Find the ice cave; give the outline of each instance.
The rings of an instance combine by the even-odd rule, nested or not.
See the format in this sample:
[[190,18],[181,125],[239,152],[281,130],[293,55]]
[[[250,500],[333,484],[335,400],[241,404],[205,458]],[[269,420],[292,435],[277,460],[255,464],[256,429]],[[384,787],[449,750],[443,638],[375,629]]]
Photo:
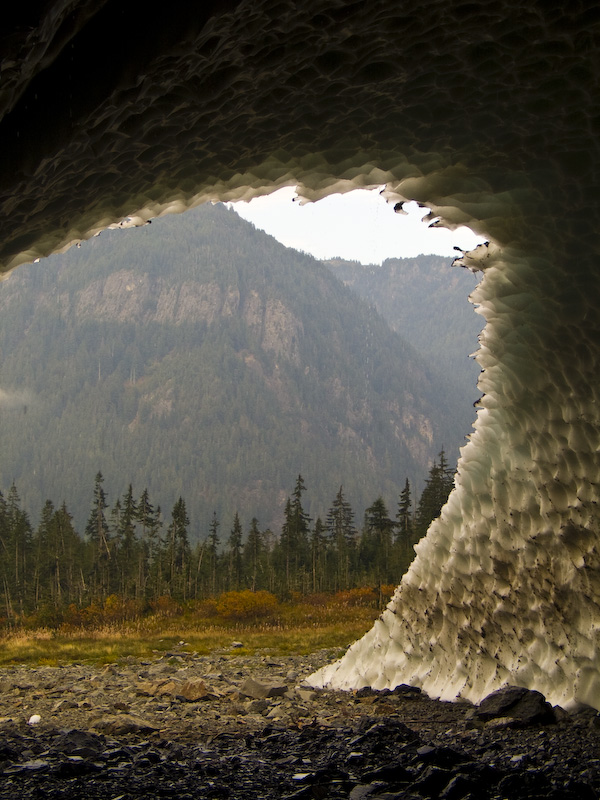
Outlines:
[[414,684],[434,697],[475,701],[507,683],[541,690],[552,703],[600,705],[600,271],[597,257],[600,244],[600,7],[578,0],[431,0],[426,4],[412,0],[224,0],[171,4],[159,13],[115,0],[41,0],[4,7],[0,42],[0,265],[3,272],[84,241],[128,216],[134,225],[211,200],[247,199],[292,184],[305,202],[358,187],[386,186],[386,196],[399,212],[407,199],[429,206],[431,225],[468,225],[489,243],[459,257],[462,266],[484,273],[472,301],[486,322],[476,357],[482,370],[473,430],[461,453],[455,487],[446,506],[418,547],[415,560],[376,626],[338,661],[312,676],[313,685],[350,689]]

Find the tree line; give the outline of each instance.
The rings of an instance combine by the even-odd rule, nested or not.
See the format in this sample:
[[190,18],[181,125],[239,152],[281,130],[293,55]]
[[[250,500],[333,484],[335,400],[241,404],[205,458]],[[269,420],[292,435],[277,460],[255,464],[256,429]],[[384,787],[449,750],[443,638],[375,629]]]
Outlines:
[[96,475],[90,512],[83,536],[78,533],[65,503],[56,508],[51,500],[45,501],[38,526],[34,529],[13,482],[5,498],[0,492],[0,616],[9,621],[44,608],[82,607],[114,595],[145,605],[166,596],[180,602],[205,599],[224,592],[244,589],[269,591],[284,599],[295,593],[306,594],[396,583],[412,561],[414,544],[425,534],[431,521],[437,517],[453,485],[453,473],[442,449],[430,470],[418,502],[413,501],[411,484],[407,478],[394,510],[389,510],[381,495],[367,508],[360,526],[341,485],[326,514],[311,520],[302,505],[306,486],[301,474],[286,501],[281,530],[262,529],[255,516],[244,529],[237,511],[230,529],[225,531],[215,511],[203,539],[193,545],[189,539],[190,521],[183,497],[175,502],[168,521],[164,519],[160,507],[154,507],[146,488],[137,499],[131,487],[109,507],[101,471]]

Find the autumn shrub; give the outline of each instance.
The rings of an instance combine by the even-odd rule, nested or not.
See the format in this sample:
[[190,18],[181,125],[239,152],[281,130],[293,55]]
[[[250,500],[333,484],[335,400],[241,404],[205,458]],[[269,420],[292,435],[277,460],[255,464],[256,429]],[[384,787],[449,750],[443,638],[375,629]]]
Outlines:
[[334,602],[343,607],[370,606],[377,605],[379,597],[377,590],[370,587],[362,587],[338,591],[335,595]]
[[68,629],[80,627],[83,625],[82,613],[77,604],[71,603],[63,613],[63,622],[60,628],[68,628]]
[[381,596],[386,606],[392,597],[397,587],[397,584],[385,584],[380,587]]
[[23,627],[29,630],[33,630],[46,628],[56,630],[63,624],[64,618],[64,614],[63,610],[50,604],[45,604],[38,609],[33,613],[27,616],[23,621]]
[[96,628],[101,626],[104,620],[103,607],[98,603],[94,601],[80,611],[81,616],[82,626],[86,628]]
[[162,595],[157,600],[151,601],[150,606],[155,615],[166,618],[174,617],[182,615],[183,609],[181,605],[169,595]]
[[217,598],[211,597],[203,600],[195,602],[193,606],[193,611],[196,616],[209,619],[214,617],[218,614],[217,607]]
[[124,598],[112,593],[105,600],[103,606],[103,621],[108,624],[118,622],[134,620],[143,615],[144,611],[144,605],[133,598]]
[[237,620],[246,620],[272,617],[278,606],[278,600],[273,594],[265,590],[254,591],[248,590],[232,591],[223,593],[218,599],[216,605],[217,614],[224,619]]
[[302,602],[307,604],[311,606],[320,607],[326,607],[331,603],[332,599],[332,595],[330,593],[322,592],[310,594],[302,598]]
[[103,622],[114,622],[123,619],[124,607],[123,600],[115,594],[110,594],[105,600],[103,606]]

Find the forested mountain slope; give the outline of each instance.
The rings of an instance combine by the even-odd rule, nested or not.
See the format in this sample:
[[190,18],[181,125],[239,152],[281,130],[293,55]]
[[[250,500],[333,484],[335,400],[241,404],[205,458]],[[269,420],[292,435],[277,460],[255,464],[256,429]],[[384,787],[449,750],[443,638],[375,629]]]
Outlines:
[[132,231],[113,230],[65,254],[18,271],[0,286],[0,489],[5,492],[15,480],[25,508],[36,516],[46,498],[67,503],[80,531],[89,512],[94,476],[102,470],[110,504],[130,481],[137,496],[147,486],[153,503],[169,511],[180,494],[185,498],[191,521],[190,534],[203,537],[214,509],[227,525],[236,510],[247,520],[254,514],[263,526],[277,523],[299,472],[309,488],[308,510],[314,517],[329,507],[340,485],[359,515],[381,493],[393,505],[406,476],[421,481],[442,443],[453,458],[468,431],[442,385],[406,341],[390,330],[382,318],[315,259],[284,247],[222,206],[206,206]]
[[478,396],[476,385],[479,369],[475,361],[469,357],[477,348],[477,337],[484,323],[467,298],[478,282],[478,277],[467,270],[451,266],[452,258],[433,255],[421,255],[415,258],[386,259],[382,265],[367,265],[337,259],[325,262],[332,272],[361,297],[376,307],[393,329],[414,346],[449,386],[468,424],[474,420],[474,413],[470,407]]

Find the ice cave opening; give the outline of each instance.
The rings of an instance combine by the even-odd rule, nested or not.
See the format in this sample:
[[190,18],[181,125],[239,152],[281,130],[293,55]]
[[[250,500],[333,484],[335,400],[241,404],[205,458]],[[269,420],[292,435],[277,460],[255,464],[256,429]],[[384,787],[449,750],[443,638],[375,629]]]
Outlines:
[[[212,200],[248,199],[293,184],[307,202],[333,193],[384,185],[391,202],[418,201],[447,227],[466,225],[489,242],[462,256],[463,266],[483,272],[474,298],[486,323],[478,354],[482,397],[472,438],[462,449],[454,492],[417,550],[417,556],[378,623],[344,657],[311,677],[315,686],[383,688],[410,682],[435,697],[477,700],[506,683],[537,689],[563,707],[581,701],[600,709],[600,530],[599,275],[600,14],[597,9],[571,3],[513,3],[417,2],[314,0],[301,4],[264,0],[224,0],[172,9],[169,15],[140,15],[116,2],[52,1],[27,10],[16,7],[1,35],[0,134],[0,269],[4,272],[88,238],[127,217],[140,221]],[[111,62],[106,65],[106,41],[111,43]]]

